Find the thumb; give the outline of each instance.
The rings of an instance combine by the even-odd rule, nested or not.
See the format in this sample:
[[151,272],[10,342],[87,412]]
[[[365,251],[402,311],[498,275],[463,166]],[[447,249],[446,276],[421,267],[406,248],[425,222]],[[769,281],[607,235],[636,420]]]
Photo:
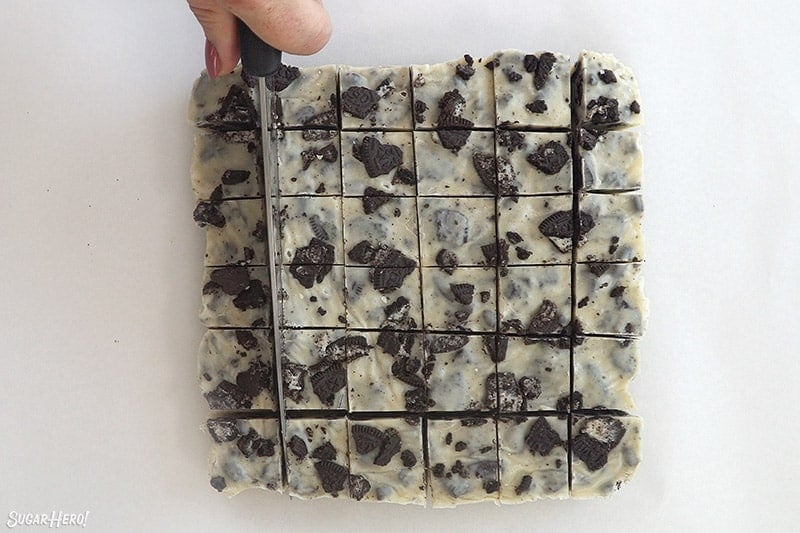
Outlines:
[[205,59],[207,71],[212,80],[219,75],[231,72],[236,66],[240,57],[240,51],[235,16],[217,0],[188,0],[189,7],[201,25],[206,37]]
[[250,29],[263,40],[279,50],[298,55],[309,55],[317,52],[323,48],[331,37],[331,22],[328,14],[320,0],[226,0],[221,3],[226,4],[230,11],[245,22]]

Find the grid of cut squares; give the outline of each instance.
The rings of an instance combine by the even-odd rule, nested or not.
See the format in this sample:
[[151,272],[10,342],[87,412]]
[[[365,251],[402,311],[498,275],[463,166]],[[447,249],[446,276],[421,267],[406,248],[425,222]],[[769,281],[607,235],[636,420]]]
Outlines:
[[[287,462],[289,492],[302,497],[343,496],[369,500],[421,503],[427,473],[429,496],[435,507],[489,499],[507,502],[568,495],[583,497],[609,491],[629,478],[638,460],[638,418],[602,415],[603,411],[633,408],[626,387],[639,361],[632,336],[642,333],[644,308],[639,278],[641,197],[601,194],[637,189],[642,179],[638,133],[606,129],[638,124],[639,105],[629,72],[620,67],[618,88],[596,56],[583,53],[572,77],[581,97],[569,94],[568,57],[558,54],[505,51],[485,60],[465,59],[439,65],[404,68],[284,68],[271,87],[278,92],[279,128],[278,141],[281,204],[283,356],[286,403],[294,417],[330,410],[332,419],[291,418],[286,430],[305,442],[305,456],[295,438]],[[195,109],[196,122],[206,128],[235,129],[197,138],[209,154],[220,138],[235,141],[240,169],[192,179],[199,198],[216,207],[220,200],[263,196],[263,184],[254,187],[250,168],[262,172],[252,137],[251,89],[235,80],[219,111]],[[270,291],[258,269],[207,268],[202,316],[208,327],[264,327],[270,317],[255,285]],[[233,224],[216,240],[209,266],[260,264],[236,240],[246,222]],[[354,455],[351,426],[370,425],[383,440],[369,452]],[[408,432],[415,461],[395,452],[386,466],[375,462],[385,446],[391,453],[400,426]],[[345,420],[340,413],[423,413],[423,419]],[[387,265],[374,260],[396,250],[415,264]],[[569,134],[569,100],[573,97],[583,129]],[[453,413],[486,413],[490,418],[446,420]],[[407,483],[410,493],[396,494],[399,471]],[[613,98],[617,96],[627,106],[615,120]],[[421,450],[424,435],[429,457],[426,473]],[[573,212],[573,172],[580,192]],[[238,374],[211,378],[233,383]]]

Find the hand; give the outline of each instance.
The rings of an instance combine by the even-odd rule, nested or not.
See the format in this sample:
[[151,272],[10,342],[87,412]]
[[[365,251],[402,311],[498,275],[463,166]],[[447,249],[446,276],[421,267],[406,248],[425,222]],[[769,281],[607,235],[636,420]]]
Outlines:
[[240,52],[236,21],[238,17],[263,40],[278,49],[291,54],[310,55],[322,49],[331,37],[331,21],[320,0],[188,0],[189,6],[203,28],[206,37],[205,58],[208,74],[212,79],[221,74],[231,72],[239,62]]

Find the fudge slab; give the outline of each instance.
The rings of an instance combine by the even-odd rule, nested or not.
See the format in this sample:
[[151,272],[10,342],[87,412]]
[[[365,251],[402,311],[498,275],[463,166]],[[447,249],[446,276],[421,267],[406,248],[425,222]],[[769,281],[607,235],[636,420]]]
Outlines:
[[269,276],[265,267],[228,266],[216,268],[205,268],[199,317],[202,323],[209,328],[228,327],[261,328],[270,323],[271,315]]
[[493,198],[430,198],[418,199],[419,225],[419,234],[422,266],[440,266],[453,260],[442,256],[454,257],[457,265],[465,266],[494,265],[496,249],[495,220],[495,202]]
[[501,413],[509,413],[530,411],[561,410],[564,399],[570,396],[570,342],[568,337],[539,339],[527,337],[506,337],[505,357],[497,363],[499,409]]
[[332,65],[301,69],[283,64],[275,75],[266,79],[268,88],[276,91],[277,101],[276,111],[279,126],[288,127],[299,127],[311,129],[338,129],[337,67]]
[[615,191],[639,189],[642,181],[642,155],[639,132],[635,130],[614,130],[610,131],[596,130],[580,130],[579,147],[582,164],[582,189],[592,191]]
[[321,330],[294,329],[282,331],[282,358],[283,388],[286,409],[316,410],[347,409],[347,364],[349,355],[347,349],[350,338],[343,329],[325,329]]
[[347,421],[343,419],[310,419],[289,419],[285,430],[287,454],[286,460],[287,470],[287,491],[290,495],[305,499],[324,497],[340,497],[347,498],[349,494],[349,455]]
[[218,201],[202,201],[197,204],[193,216],[196,223],[205,229],[206,243],[205,266],[242,265],[266,265],[266,229],[264,200],[260,198]]
[[274,419],[242,419],[212,418],[207,421],[206,428],[213,441],[208,460],[211,486],[219,492],[232,496],[246,489],[255,488],[282,491],[282,456],[279,433],[279,422]]
[[193,86],[188,115],[189,121],[198,127],[219,131],[250,131],[257,130],[260,126],[260,111],[255,89],[256,80],[243,74],[241,67],[237,66],[231,73],[222,75],[212,80],[204,70]]
[[421,281],[421,269],[345,267],[345,288],[347,327],[354,329],[378,329],[405,330],[420,329],[422,324]]
[[577,301],[575,310],[576,326],[579,332],[607,335],[637,336],[642,335],[646,326],[647,302],[643,297],[641,273],[642,265],[637,263],[621,264],[589,263],[576,265],[576,281],[575,296]]
[[333,328],[346,326],[344,286],[344,266],[316,265],[293,265],[284,267],[281,271],[281,288],[280,301],[282,308],[282,327],[302,328],[307,327],[326,327]]
[[281,196],[312,195],[336,196],[341,194],[341,163],[339,133],[333,130],[292,130],[282,131],[277,142],[278,168],[278,186]]
[[409,130],[413,129],[412,110],[412,99],[410,83],[410,71],[408,67],[395,66],[391,67],[341,67],[339,73],[342,130],[363,130],[367,129],[388,130]]
[[414,196],[416,192],[416,177],[414,171],[413,137],[411,132],[359,132],[343,131],[341,135],[343,190],[344,196],[362,196],[373,190],[398,196]]
[[586,193],[579,196],[579,204],[581,223],[581,239],[577,252],[577,262],[639,262],[644,260],[644,244],[641,229],[641,221],[644,208],[641,194],[598,194]]
[[[452,130],[437,130],[414,132],[415,154],[418,179],[417,188],[419,196],[493,196],[497,190],[492,178],[494,159],[494,133],[489,131]],[[492,166],[488,175],[484,167],[486,161]]]
[[495,411],[497,407],[496,398],[489,394],[494,385],[496,368],[493,353],[494,336],[443,334],[427,334],[424,341],[425,361],[425,370],[430,398],[429,411]]
[[564,334],[571,318],[571,274],[569,265],[545,265],[541,266],[515,266],[507,268],[507,274],[499,279],[498,308],[501,331],[527,335],[541,335]]
[[[380,195],[370,196],[366,195],[360,198],[343,198],[345,265],[362,265],[377,262],[385,262],[376,257],[367,257],[359,250],[354,250],[365,242],[375,249],[387,247],[397,251],[415,265],[419,254],[417,219],[417,199]],[[388,262],[393,264],[395,260]]]
[[513,194],[528,195],[571,193],[573,183],[572,168],[573,164],[568,133],[515,131],[509,131],[499,132],[496,138],[496,153],[499,159],[506,160],[513,170],[518,190]]
[[217,131],[206,129],[195,132],[193,157],[190,170],[193,192],[197,200],[202,200],[255,197],[264,197],[264,185],[261,176],[261,145],[258,131]]
[[628,386],[638,370],[639,354],[638,340],[634,339],[622,339],[595,337],[577,338],[574,350],[574,394],[579,395],[584,409],[609,409],[629,412],[636,407],[628,390]]
[[586,51],[581,51],[572,75],[578,122],[587,127],[601,128],[630,127],[640,125],[642,121],[638,82],[632,71],[611,54]]
[[466,267],[455,268],[451,272],[449,267],[442,268],[431,267],[422,269],[422,293],[424,321],[426,330],[454,331],[495,332],[497,320],[496,268]]
[[280,243],[284,264],[310,265],[319,264],[344,264],[341,197],[300,196],[298,197],[282,197],[280,203]]
[[572,232],[573,200],[571,195],[559,196],[509,197],[498,200],[498,232],[509,244],[508,265],[559,264],[570,264],[572,260]]

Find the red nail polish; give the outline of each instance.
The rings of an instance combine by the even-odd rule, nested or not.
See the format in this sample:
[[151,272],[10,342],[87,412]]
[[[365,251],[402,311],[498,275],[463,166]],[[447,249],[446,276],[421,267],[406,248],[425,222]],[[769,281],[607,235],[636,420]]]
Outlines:
[[217,51],[213,44],[210,41],[206,40],[205,47],[205,58],[206,68],[210,79],[213,80],[219,75],[219,56]]

